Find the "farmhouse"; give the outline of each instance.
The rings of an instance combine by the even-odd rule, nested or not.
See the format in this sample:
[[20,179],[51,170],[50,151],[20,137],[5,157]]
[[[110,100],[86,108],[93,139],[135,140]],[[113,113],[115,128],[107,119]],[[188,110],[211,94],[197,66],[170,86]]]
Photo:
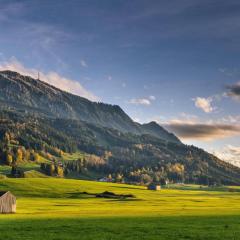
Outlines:
[[156,190],[156,191],[161,189],[161,186],[160,185],[151,183],[152,184],[148,185],[148,190]]
[[15,213],[16,211],[16,197],[9,191],[1,192],[0,190],[0,214],[3,213]]
[[109,178],[105,177],[98,180],[100,182],[113,182],[114,179]]

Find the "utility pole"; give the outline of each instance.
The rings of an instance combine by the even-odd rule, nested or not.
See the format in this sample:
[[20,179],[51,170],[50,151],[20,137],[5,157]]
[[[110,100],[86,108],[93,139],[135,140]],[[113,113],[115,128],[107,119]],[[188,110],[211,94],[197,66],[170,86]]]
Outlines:
[[40,73],[38,71],[38,80],[40,80]]

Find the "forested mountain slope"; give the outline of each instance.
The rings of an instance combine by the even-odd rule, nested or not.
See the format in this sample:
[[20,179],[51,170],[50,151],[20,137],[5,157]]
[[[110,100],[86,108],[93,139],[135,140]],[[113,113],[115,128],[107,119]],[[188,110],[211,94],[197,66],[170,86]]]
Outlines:
[[[43,156],[49,160],[41,169],[51,175],[67,176],[73,173],[94,172],[101,176],[112,176],[115,180],[136,183],[142,183],[159,182],[165,180],[176,182],[185,182],[207,184],[240,184],[240,169],[231,165],[196,147],[182,144],[176,137],[154,122],[141,125],[134,122],[123,111],[120,107],[101,103],[95,103],[83,98],[62,91],[43,82],[8,71],[0,72],[0,98],[1,102],[0,121],[0,163],[12,166],[15,170],[22,161],[32,161],[38,163],[38,155]],[[82,152],[85,157],[74,161],[64,161],[61,157],[63,152],[70,153]]]
[[[2,105],[9,106],[15,109],[20,109],[29,112],[33,112],[38,115],[44,115],[47,117],[74,119],[80,120],[105,127],[116,129],[122,132],[128,132],[136,134],[152,134],[157,137],[176,142],[180,142],[174,135],[167,132],[167,131],[156,124],[156,126],[148,125],[141,125],[133,121],[119,106],[93,102],[86,99],[60,90],[44,82],[25,76],[20,75],[19,73],[8,71],[2,71],[0,74],[0,100],[2,101]],[[157,126],[159,129],[155,131]]]

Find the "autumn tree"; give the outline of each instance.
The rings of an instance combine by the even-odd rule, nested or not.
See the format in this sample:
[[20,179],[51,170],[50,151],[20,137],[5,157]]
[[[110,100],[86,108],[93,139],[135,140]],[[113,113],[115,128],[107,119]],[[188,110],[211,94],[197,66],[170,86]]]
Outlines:
[[13,162],[13,157],[10,152],[6,152],[6,164],[10,166]]
[[23,159],[23,150],[20,148],[17,149],[16,160],[17,162],[21,162]]

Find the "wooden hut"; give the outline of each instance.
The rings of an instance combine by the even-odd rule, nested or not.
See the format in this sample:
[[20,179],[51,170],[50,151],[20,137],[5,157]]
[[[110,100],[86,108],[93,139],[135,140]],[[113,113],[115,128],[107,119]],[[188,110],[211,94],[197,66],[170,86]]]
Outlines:
[[161,186],[157,184],[151,183],[152,184],[148,185],[148,190],[155,190],[156,191],[161,190]]
[[0,214],[3,213],[15,213],[16,211],[16,198],[10,191],[6,191],[4,192],[0,192]]

